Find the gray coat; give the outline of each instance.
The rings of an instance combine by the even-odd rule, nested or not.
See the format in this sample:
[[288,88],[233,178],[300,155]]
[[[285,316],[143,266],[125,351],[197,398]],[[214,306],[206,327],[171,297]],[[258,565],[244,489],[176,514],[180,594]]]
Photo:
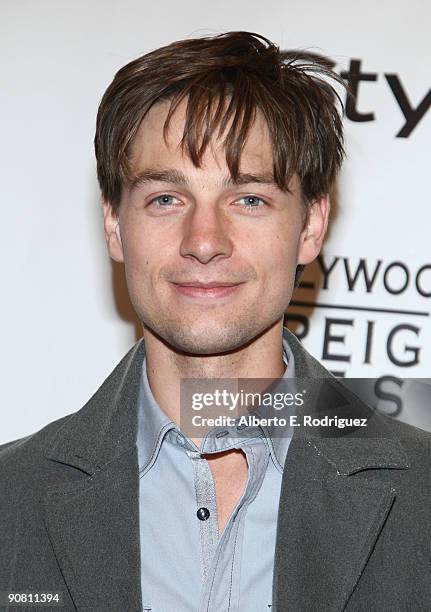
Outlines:
[[[0,591],[62,592],[64,612],[130,612],[141,611],[137,452],[135,442],[137,423],[137,389],[146,346],[141,339],[126,355],[86,405],[77,413],[61,418],[31,436],[0,446]],[[273,609],[278,612],[431,611],[430,480],[431,454],[431,434],[387,418],[372,419],[380,434],[363,439],[354,435],[338,438],[293,436],[283,474],[274,567]],[[329,373],[289,334],[297,372],[304,377],[329,377]],[[333,388],[349,407],[366,414],[368,408],[333,378]]]

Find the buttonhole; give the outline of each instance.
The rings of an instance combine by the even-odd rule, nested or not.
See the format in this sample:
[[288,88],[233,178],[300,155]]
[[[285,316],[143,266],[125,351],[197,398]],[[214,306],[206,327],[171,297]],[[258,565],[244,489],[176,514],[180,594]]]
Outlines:
[[225,436],[229,434],[229,431],[225,430],[227,431],[224,431],[217,433],[215,437],[218,438],[220,438]]

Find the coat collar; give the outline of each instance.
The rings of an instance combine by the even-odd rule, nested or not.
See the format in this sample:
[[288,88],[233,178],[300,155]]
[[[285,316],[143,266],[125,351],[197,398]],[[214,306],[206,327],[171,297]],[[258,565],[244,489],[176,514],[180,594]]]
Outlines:
[[321,365],[301,344],[294,334],[288,331],[290,347],[295,357],[297,373],[297,385],[300,389],[302,384],[308,391],[305,410],[313,416],[320,417],[325,415],[368,419],[366,428],[346,429],[326,428],[313,428],[303,434],[309,444],[315,447],[317,453],[323,456],[336,470],[338,474],[348,475],[372,468],[385,468],[404,469],[410,467],[404,448],[392,432],[388,424],[391,420],[381,415],[365,403],[344,384]]
[[48,447],[46,458],[75,467],[90,475],[101,469],[107,464],[118,458],[135,445],[136,438],[138,397],[140,379],[145,353],[145,346],[141,338],[123,358],[83,408],[69,418],[57,432]]
[[[139,386],[145,354],[145,346],[143,337],[133,346],[82,409],[70,417],[56,434],[46,452],[46,458],[75,467],[90,475],[135,446],[137,427]],[[369,418],[370,425],[366,441],[362,436],[362,430],[349,435],[349,453],[345,449],[345,437],[326,437],[323,430],[321,437],[315,428],[310,442],[341,474],[350,474],[374,467],[402,468],[408,466],[406,454],[400,443],[393,436],[381,417],[375,413],[324,368],[303,346],[292,332],[283,327],[283,338],[287,341],[294,358],[296,378],[307,384],[311,381],[326,381],[325,389],[331,393],[331,401],[337,400],[350,407],[355,416],[361,415]],[[314,384],[312,401],[316,407],[319,403],[319,385]],[[328,402],[320,399],[320,404]]]

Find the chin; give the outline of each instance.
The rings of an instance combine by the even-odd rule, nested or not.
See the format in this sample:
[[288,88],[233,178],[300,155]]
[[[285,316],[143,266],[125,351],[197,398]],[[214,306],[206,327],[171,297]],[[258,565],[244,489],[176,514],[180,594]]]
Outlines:
[[195,330],[185,329],[183,328],[178,330],[168,330],[166,334],[166,338],[171,345],[183,352],[198,355],[205,355],[225,353],[235,348],[236,339],[232,337],[228,330],[215,331],[212,333],[207,330],[200,333]]
[[256,321],[237,319],[239,320],[222,323],[217,323],[206,320],[188,324],[184,321],[169,324],[156,328],[158,335],[174,348],[179,351],[190,354],[201,355],[222,354],[237,350],[254,338],[262,331],[262,325],[256,326]]

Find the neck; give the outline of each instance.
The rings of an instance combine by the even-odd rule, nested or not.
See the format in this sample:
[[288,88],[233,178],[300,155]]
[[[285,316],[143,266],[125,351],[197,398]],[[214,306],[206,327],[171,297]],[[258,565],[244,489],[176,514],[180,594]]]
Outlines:
[[195,354],[188,354],[177,350],[162,340],[144,326],[144,341],[145,345],[147,374],[149,385],[156,402],[169,418],[179,425],[180,421],[180,384],[182,378],[226,378],[235,379],[240,378],[273,379],[283,377],[286,367],[283,361],[283,318],[237,350],[228,353],[207,355]]

